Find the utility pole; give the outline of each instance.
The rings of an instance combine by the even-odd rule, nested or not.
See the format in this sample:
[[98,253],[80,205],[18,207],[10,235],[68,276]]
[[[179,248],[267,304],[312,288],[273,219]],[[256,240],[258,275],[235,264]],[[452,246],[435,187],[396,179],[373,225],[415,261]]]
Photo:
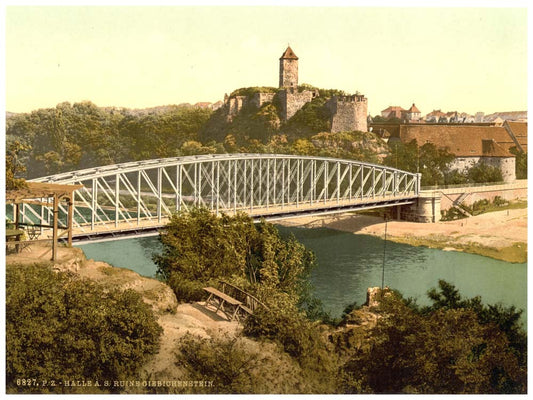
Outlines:
[[387,240],[387,216],[385,213],[385,233],[384,240],[383,257],[382,274],[381,293],[383,297],[384,282],[385,272],[386,248]]
[[419,148],[418,143],[417,146],[417,173],[419,173],[419,160],[420,162]]

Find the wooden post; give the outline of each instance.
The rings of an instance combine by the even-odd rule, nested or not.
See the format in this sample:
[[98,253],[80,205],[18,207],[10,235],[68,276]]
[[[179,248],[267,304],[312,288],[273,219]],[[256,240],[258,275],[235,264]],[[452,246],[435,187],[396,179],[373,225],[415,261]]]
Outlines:
[[51,261],[55,261],[57,257],[57,244],[58,236],[57,232],[58,228],[58,198],[57,194],[54,194],[53,205],[53,228],[52,249],[52,256]]
[[15,216],[14,214],[15,229],[19,229],[20,217],[19,218],[20,210],[20,205],[21,204],[17,203],[15,205]]
[[74,198],[70,197],[67,199],[68,203],[68,217],[67,221],[68,237],[68,246],[72,248],[73,224],[73,199]]

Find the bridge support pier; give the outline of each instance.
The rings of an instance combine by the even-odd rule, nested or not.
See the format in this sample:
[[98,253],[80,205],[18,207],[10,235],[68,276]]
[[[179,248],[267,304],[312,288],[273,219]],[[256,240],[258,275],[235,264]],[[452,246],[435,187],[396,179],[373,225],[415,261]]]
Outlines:
[[394,220],[401,220],[402,218],[402,207],[403,206],[399,205],[390,208],[390,217]]
[[408,221],[427,223],[431,223],[438,222],[441,217],[441,194],[436,192],[421,192],[417,201],[413,204],[399,206],[400,210],[400,219]]

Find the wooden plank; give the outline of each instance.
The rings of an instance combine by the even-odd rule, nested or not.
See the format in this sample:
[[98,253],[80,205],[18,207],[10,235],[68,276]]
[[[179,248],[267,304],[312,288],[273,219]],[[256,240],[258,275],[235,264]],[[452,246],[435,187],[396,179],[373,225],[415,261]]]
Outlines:
[[254,296],[250,294],[242,289],[228,282],[223,280],[219,280],[219,281],[223,286],[227,285],[232,288],[244,295],[245,299],[244,303],[245,303],[251,306],[253,311],[254,311],[257,305],[259,305],[268,310],[268,307]]
[[205,287],[204,290],[209,293],[212,294],[217,297],[234,306],[238,306],[242,304],[241,302],[231,297],[216,289],[212,287]]
[[239,304],[240,309],[241,309],[247,313],[251,315],[253,314],[253,311],[249,308],[241,304],[240,306]]

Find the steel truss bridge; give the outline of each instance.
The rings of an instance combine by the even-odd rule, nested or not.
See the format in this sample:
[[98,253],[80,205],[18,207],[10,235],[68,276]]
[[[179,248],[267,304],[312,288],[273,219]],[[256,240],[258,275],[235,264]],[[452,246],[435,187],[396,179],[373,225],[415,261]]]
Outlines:
[[[316,215],[399,205],[413,203],[420,193],[420,175],[384,166],[342,159],[274,154],[216,154],[157,159],[111,165],[69,172],[31,180],[37,182],[80,184],[84,187],[74,192],[72,200],[74,239],[85,240],[98,237],[152,233],[166,224],[173,213],[193,207],[205,207],[217,214],[245,212],[256,220],[262,218],[272,220],[303,215]],[[20,207],[19,219],[22,223],[49,226],[53,216],[51,208],[45,205],[46,199],[35,199],[34,204],[25,204]],[[63,225],[68,212],[67,205],[59,209],[59,223]]]

